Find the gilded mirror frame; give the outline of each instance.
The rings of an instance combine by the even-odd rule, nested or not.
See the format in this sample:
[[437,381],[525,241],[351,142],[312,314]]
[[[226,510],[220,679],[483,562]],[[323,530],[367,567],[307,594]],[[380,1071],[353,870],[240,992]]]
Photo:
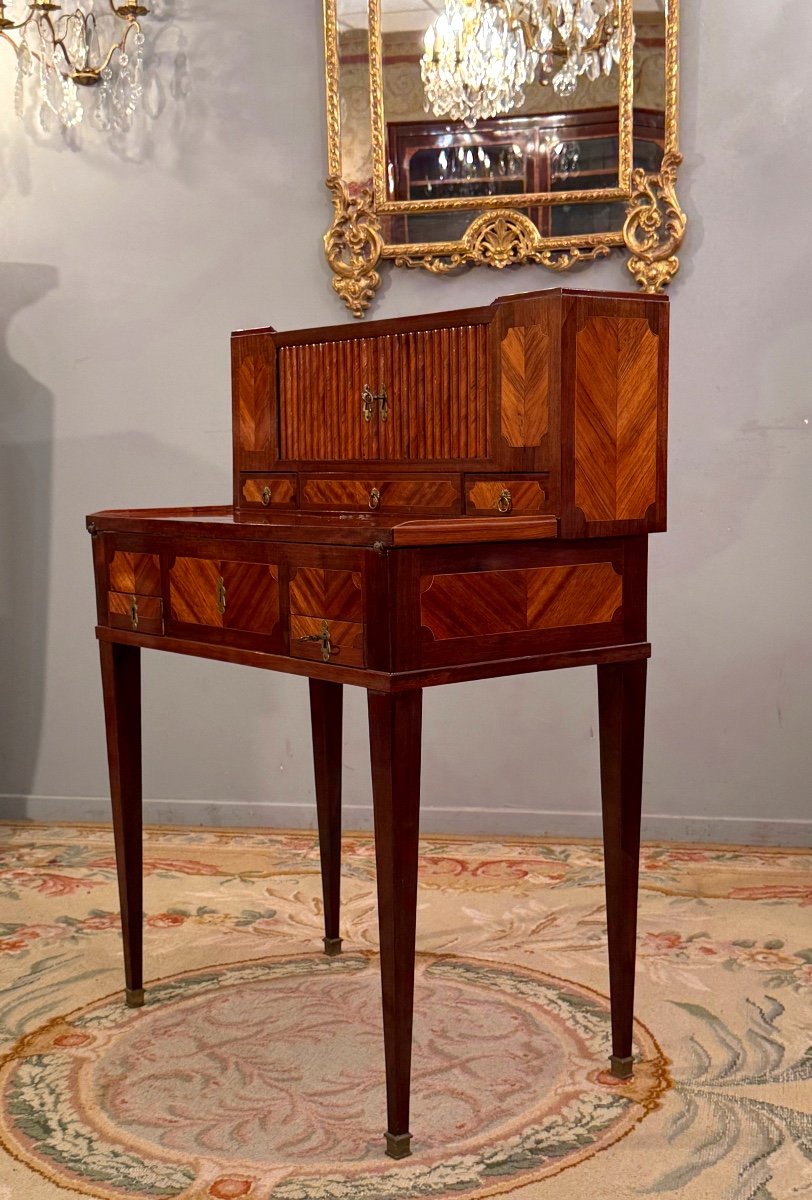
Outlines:
[[[621,0],[621,50],[618,91],[618,187],[575,193],[533,193],[509,198],[522,206],[506,204],[503,196],[468,197],[454,201],[386,201],[385,121],[383,103],[381,0],[369,0],[369,83],[372,186],[351,186],[342,173],[338,0],[324,0],[328,177],[326,183],[333,199],[334,219],[324,239],[326,257],[333,272],[332,286],[354,317],[364,318],[381,282],[380,265],[388,260],[400,267],[423,269],[439,275],[482,264],[496,269],[535,262],[560,273],[579,264],[608,256],[614,249],[626,247],[628,269],[643,292],[659,294],[679,270],[678,252],[685,233],[686,219],[676,196],[677,171],[682,158],[679,148],[679,46],[680,0],[665,0],[664,101],[663,153],[659,170],[651,173],[632,164],[633,126],[633,0]],[[623,227],[608,232],[546,237],[521,209],[533,204],[591,203],[620,200],[627,202]],[[455,209],[480,210],[457,242],[387,243],[381,218],[393,213]]]

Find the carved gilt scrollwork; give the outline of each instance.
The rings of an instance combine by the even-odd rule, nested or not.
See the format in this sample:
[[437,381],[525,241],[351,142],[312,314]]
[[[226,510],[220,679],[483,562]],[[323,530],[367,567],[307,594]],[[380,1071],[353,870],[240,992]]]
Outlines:
[[335,211],[333,222],[324,239],[326,257],[334,275],[332,286],[356,318],[363,317],[381,281],[377,268],[381,257],[383,242],[371,192],[368,188],[361,188],[352,196],[344,181],[334,175],[327,179],[327,186],[332,193]]
[[660,172],[648,175],[642,168],[635,169],[632,176],[632,195],[624,228],[624,240],[631,256],[626,266],[643,290],[649,293],[661,293],[679,269],[679,260],[676,254],[683,240],[687,219],[678,202],[675,189],[678,165],[683,157],[674,151],[664,154]]
[[536,226],[526,216],[513,210],[497,209],[475,219],[464,234],[461,247],[438,254],[399,255],[394,260],[397,266],[411,268],[423,268],[437,274],[448,273],[466,266],[486,265],[500,270],[511,265],[534,262],[558,271],[568,270],[578,262],[589,261],[608,254],[611,248],[603,242],[583,248],[549,249],[545,244]]

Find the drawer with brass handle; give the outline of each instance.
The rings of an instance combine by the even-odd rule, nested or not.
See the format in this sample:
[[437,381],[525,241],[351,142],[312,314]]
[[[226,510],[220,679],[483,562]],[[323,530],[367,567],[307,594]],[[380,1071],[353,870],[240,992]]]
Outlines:
[[163,621],[162,601],[160,597],[142,595],[134,593],[108,592],[108,622],[111,627],[136,632],[151,634],[164,634]]
[[292,656],[326,662],[334,661],[340,666],[363,666],[365,662],[364,645],[364,627],[362,623],[328,620],[323,618],[290,614],[290,651]]
[[460,512],[461,504],[459,477],[454,475],[438,476],[374,476],[370,474],[360,478],[304,475],[302,483],[301,507],[305,510],[336,511],[377,511],[382,513],[409,512],[420,514],[454,515]]
[[296,476],[292,474],[284,474],[268,475],[242,475],[240,483],[240,502],[242,507],[253,509],[295,509],[298,505]]
[[481,516],[531,515],[550,511],[548,501],[546,479],[482,476],[465,476],[465,499],[466,513]]

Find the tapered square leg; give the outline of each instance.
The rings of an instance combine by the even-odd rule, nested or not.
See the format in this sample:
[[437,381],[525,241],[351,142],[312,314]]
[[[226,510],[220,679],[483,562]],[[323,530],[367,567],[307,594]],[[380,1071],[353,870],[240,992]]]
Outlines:
[[325,925],[324,949],[327,956],[335,956],[341,953],[341,939],[339,935],[341,849],[341,784],[343,705],[343,688],[341,684],[311,678],[309,682],[312,737]]
[[416,690],[398,694],[368,693],[380,939],[382,996],[386,1069],[388,1126],[386,1137],[386,1154],[397,1159],[411,1154],[409,1124],[414,988],[421,752],[422,691]]
[[101,641],[100,646],[101,666],[114,834],[121,916],[126,986],[125,998],[128,1007],[141,1007],[144,1002],[143,975],[143,882],[140,648]]
[[612,1036],[611,1072],[618,1078],[630,1078],[633,1066],[632,1051],[640,840],[647,660],[598,666],[600,749]]

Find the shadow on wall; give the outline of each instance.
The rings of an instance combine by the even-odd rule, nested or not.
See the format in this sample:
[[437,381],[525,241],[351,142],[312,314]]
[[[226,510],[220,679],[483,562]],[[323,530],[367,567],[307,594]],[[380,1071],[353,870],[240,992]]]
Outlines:
[[11,358],[7,345],[7,331],[14,314],[40,300],[59,283],[56,268],[37,264],[5,263],[0,266],[0,681],[2,688],[0,727],[0,793],[28,793],[33,780],[39,745],[43,702],[51,515],[54,400],[52,394],[21,365]]

